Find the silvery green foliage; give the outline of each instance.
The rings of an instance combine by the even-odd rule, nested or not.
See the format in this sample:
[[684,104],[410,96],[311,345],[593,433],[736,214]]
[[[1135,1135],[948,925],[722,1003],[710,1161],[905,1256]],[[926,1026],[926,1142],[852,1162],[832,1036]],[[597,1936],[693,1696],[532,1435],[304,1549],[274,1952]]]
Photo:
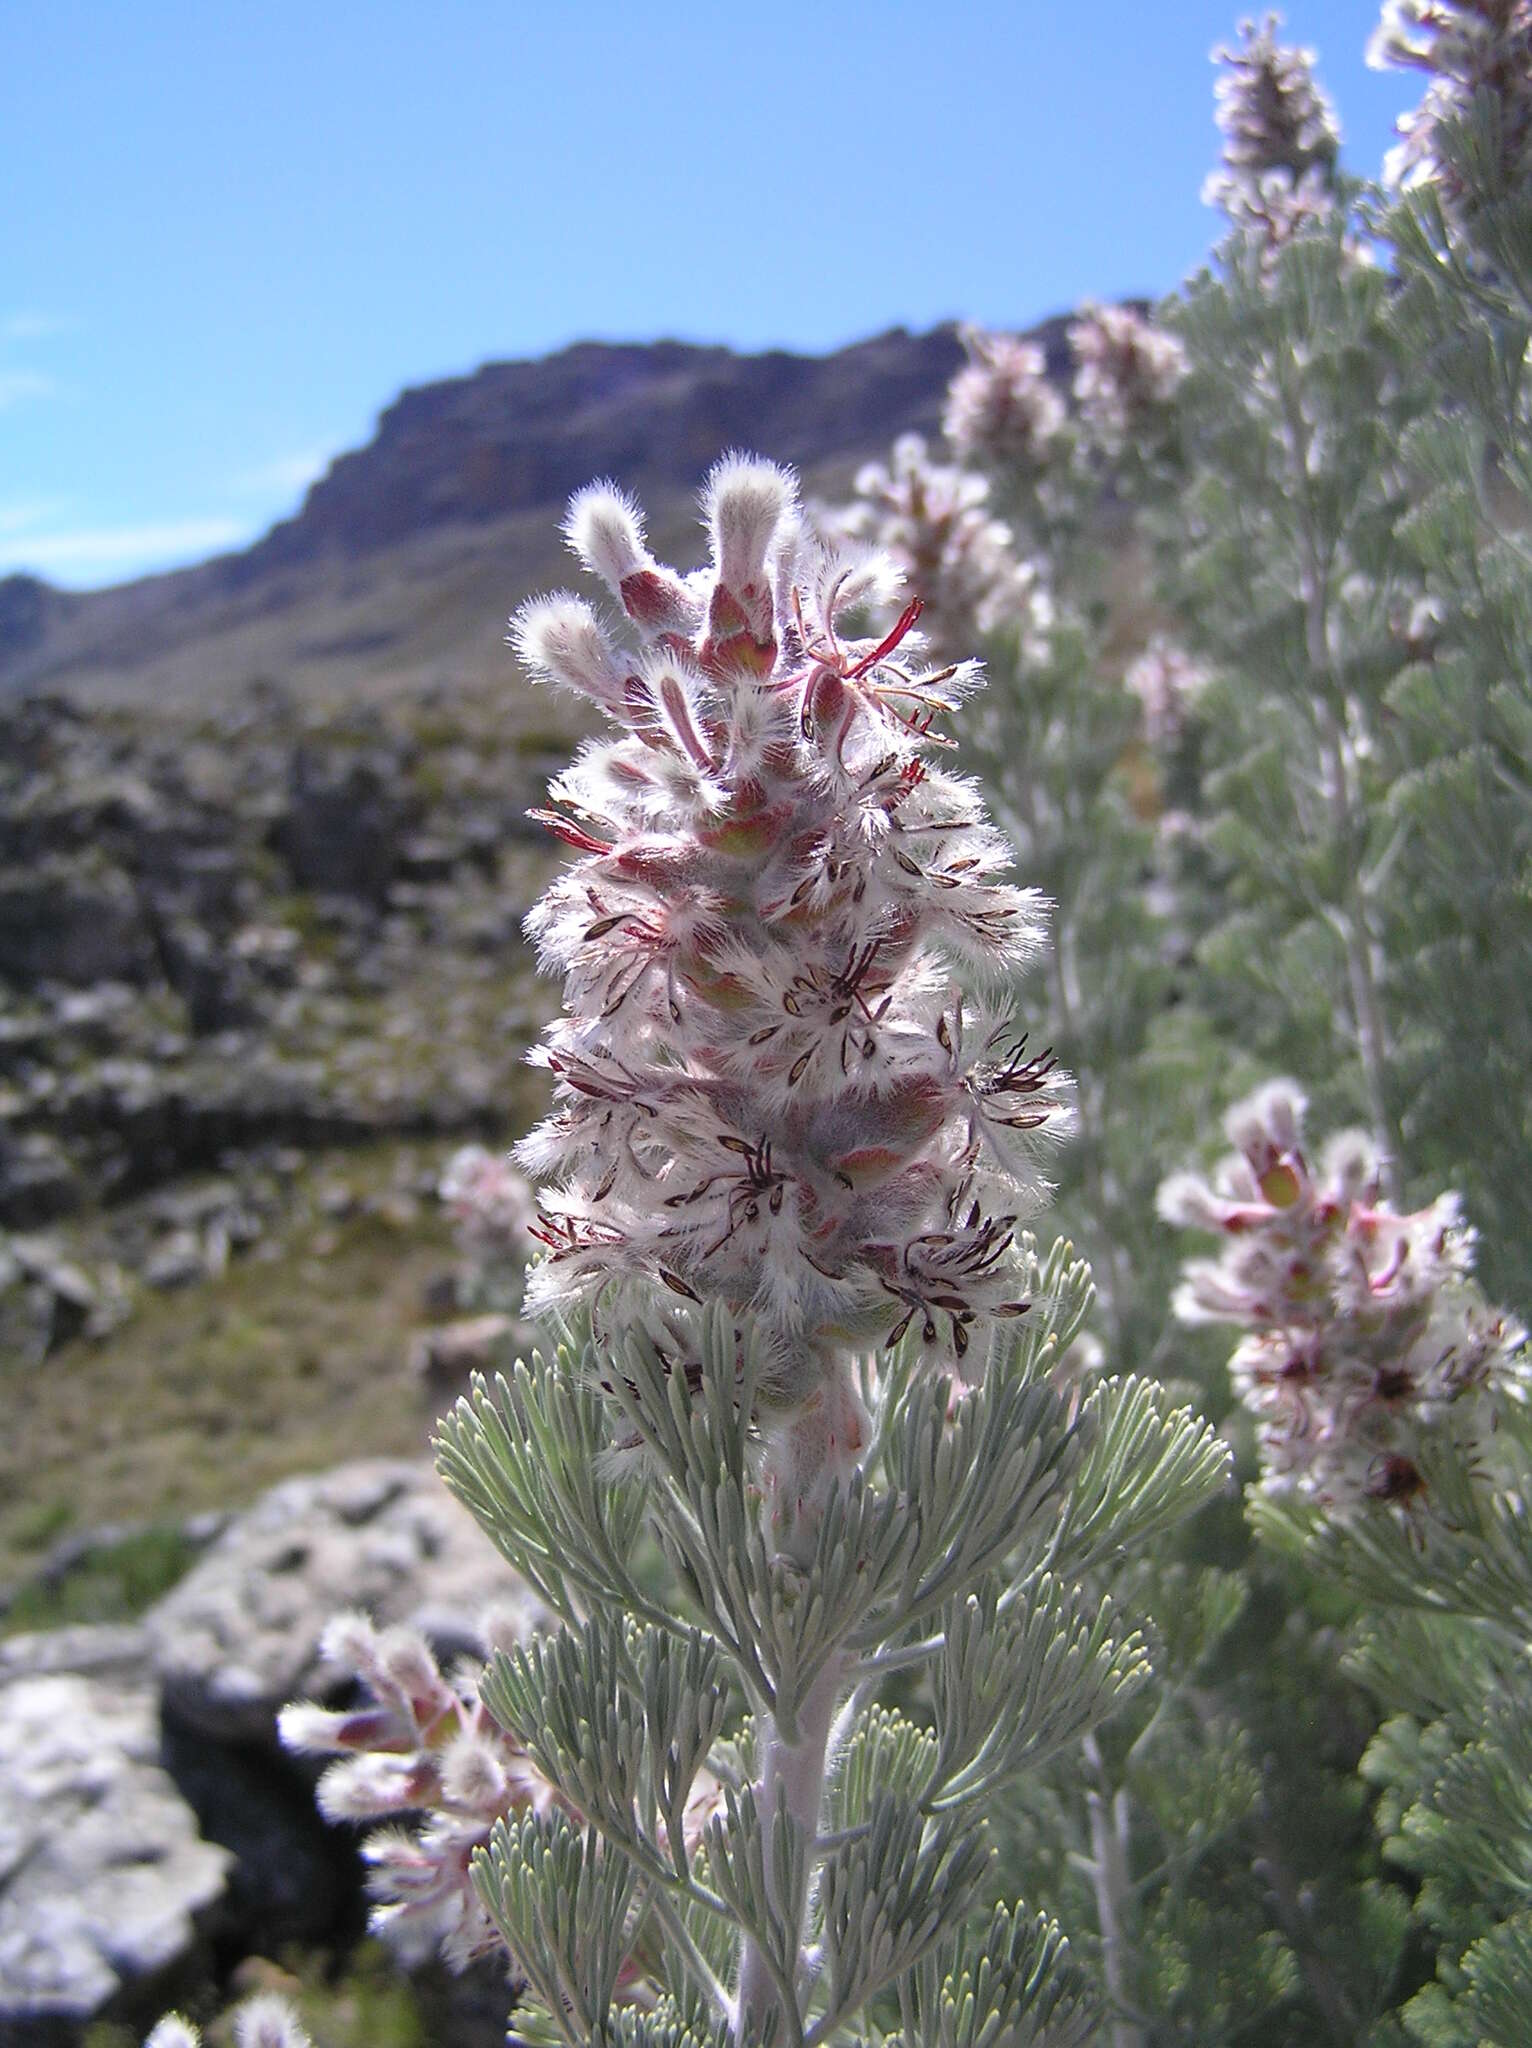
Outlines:
[[1326,1120],[1365,1122],[1379,1145],[1386,1185],[1398,1195],[1406,1159],[1403,1130],[1416,1109],[1399,1063],[1401,938],[1391,898],[1406,838],[1391,800],[1402,769],[1388,693],[1411,658],[1409,628],[1422,594],[1419,569],[1396,541],[1412,483],[1400,457],[1400,437],[1428,402],[1389,316],[1390,282],[1358,249],[1351,185],[1335,181],[1328,206],[1281,238],[1238,216],[1213,260],[1163,311],[1190,359],[1179,407],[1185,482],[1161,528],[1164,585],[1188,648],[1211,672],[1200,706],[1202,797],[1207,810],[1182,840],[1182,883],[1188,913],[1205,925],[1196,956],[1203,1002],[1240,1051],[1323,1078]]
[[[781,1975],[797,1977],[807,2037],[828,2040],[984,1896],[989,1853],[976,1814],[1011,1782],[1077,1740],[1143,1674],[1142,1648],[1108,1601],[1078,1589],[1083,1572],[1167,1527],[1219,1480],[1223,1457],[1208,1435],[1164,1413],[1147,1384],[1106,1381],[1073,1401],[1055,1386],[1053,1368],[1088,1307],[1087,1277],[1059,1246],[1043,1263],[1028,1249],[1026,1332],[949,1413],[952,1385],[922,1373],[908,1339],[882,1375],[862,1366],[871,1452],[823,1504],[812,1553],[797,1561],[779,1550],[761,1488],[755,1354],[720,1305],[686,1312],[696,1379],[683,1382],[648,1335],[634,1336],[612,1360],[588,1340],[478,1393],[443,1422],[438,1453],[446,1480],[568,1619],[564,1635],[492,1662],[482,1696],[556,1792],[560,1810],[498,1830],[475,1868],[480,1897],[534,1985],[578,1981],[581,2009],[616,2028],[614,1965],[651,1936],[712,2026],[731,2021],[733,1952],[718,1936],[744,1927]],[[840,1707],[822,1826],[771,1828],[752,1766],[720,1739],[742,1700],[768,1739],[789,1744],[823,1714],[827,1669]],[[874,1704],[882,1672],[926,1673],[936,1714],[929,1732]],[[696,1621],[688,1625],[633,1572],[636,1537],[648,1524]],[[643,1443],[645,1460],[602,1471],[613,1438]],[[591,1915],[589,1923],[552,1919],[556,1897]],[[569,2041],[602,2036],[556,2016]],[[801,1915],[800,1964],[788,1968]]]
[[1402,2008],[1407,2037],[1429,2048],[1519,2048],[1532,2002],[1532,1809],[1525,1790],[1532,1779],[1532,1667],[1532,1527],[1526,1507],[1532,1474],[1532,1430],[1524,1408],[1508,1411],[1488,1467],[1442,1431],[1423,1444],[1417,1462],[1421,1483],[1411,1512],[1377,1505],[1371,1515],[1335,1519],[1313,1505],[1262,1499],[1251,1512],[1260,1537],[1367,1603],[1347,1664],[1388,1716],[1363,1756],[1362,1773],[1378,1793],[1376,1816],[1387,1860],[1409,1873],[1416,1888],[1413,1912],[1435,1949],[1438,1977]]
[[[1190,1281],[1188,1305],[1245,1326],[1236,1375],[1257,1409],[1268,1479],[1249,1510],[1261,1539],[1374,1609],[1353,1668],[1391,1718],[1366,1752],[1387,1856],[1422,1882],[1414,1912],[1437,1952],[1439,1980],[1404,2008],[1409,2038],[1444,2048],[1522,2040],[1532,1983],[1525,1966],[1525,1894],[1499,1880],[1524,1865],[1532,1832],[1509,1788],[1529,1707],[1528,1435],[1513,1317],[1488,1310],[1466,1279],[1467,1239],[1435,1190],[1450,1177],[1483,1227],[1481,1262],[1496,1292],[1526,1281],[1527,1001],[1529,563],[1521,517],[1532,212],[1525,149],[1525,24],[1514,6],[1389,8],[1377,47],[1430,71],[1435,81],[1395,169],[1409,188],[1372,221],[1394,240],[1401,288],[1360,260],[1343,181],[1334,207],[1280,242],[1236,234],[1175,316],[1193,360],[1182,431],[1191,463],[1175,582],[1190,638],[1220,674],[1202,703],[1211,725],[1243,742],[1214,755],[1208,877],[1238,893],[1238,915],[1212,921],[1201,958],[1223,981],[1240,1039],[1322,1078],[1328,1117],[1366,1116],[1372,1141],[1346,1141],[1310,1170],[1296,1141],[1276,1158],[1281,1102],[1242,1120],[1238,1185],[1182,1181],[1168,1208],[1224,1235],[1225,1257]],[[1238,584],[1246,598],[1238,619],[1216,593]]]
[[[551,827],[583,857],[532,915],[547,961],[564,972],[568,1015],[545,1042],[557,1105],[521,1156],[555,1186],[531,1295],[562,1318],[563,1340],[457,1406],[438,1436],[442,1475],[565,1623],[561,1635],[493,1658],[480,1697],[554,1792],[548,1811],[506,1818],[474,1860],[474,1883],[539,2007],[524,2037],[583,2042],[1061,2043],[1089,2038],[1084,1993],[1057,1932],[991,1902],[995,1885],[985,1815],[1014,1782],[1071,1750],[1145,1675],[1141,1638],[1096,1580],[1127,1548],[1150,1543],[1222,1483],[1219,1443],[1140,1380],[1082,1381],[1068,1356],[1091,1304],[1089,1274],[1062,1243],[1044,1257],[1019,1223],[1038,1186],[1032,1147],[1065,1113],[1051,1060],[1022,1051],[1003,981],[1040,948],[1036,898],[1000,879],[1009,854],[967,784],[934,765],[935,719],[977,680],[968,664],[932,673],[909,663],[913,606],[881,637],[855,638],[850,608],[888,590],[885,570],[813,551],[799,536],[789,481],[768,466],[731,459],[709,485],[712,566],[684,578],[648,557],[635,510],[607,487],[575,500],[570,537],[625,607],[641,645],[629,654],[579,599],[543,600],[520,615],[516,637],[535,670],[584,690],[620,728],[556,784]],[[886,1684],[930,1703],[914,1717],[878,1699]]]
[[1425,373],[1433,395],[1403,442],[1413,501],[1398,538],[1424,586],[1409,623],[1409,662],[1388,695],[1402,770],[1390,800],[1403,850],[1392,885],[1405,967],[1399,1063],[1421,1138],[1414,1151],[1423,1170],[1461,1187],[1484,1234],[1483,1264],[1491,1285],[1525,1303],[1532,1291],[1532,1189],[1524,1167],[1532,1129],[1525,1078],[1532,1064],[1532,648],[1532,404],[1527,361],[1532,322],[1532,20],[1524,4],[1489,3],[1388,8],[1374,52],[1426,74],[1427,96],[1408,124],[1406,187],[1377,215],[1402,283],[1390,310],[1403,352]]

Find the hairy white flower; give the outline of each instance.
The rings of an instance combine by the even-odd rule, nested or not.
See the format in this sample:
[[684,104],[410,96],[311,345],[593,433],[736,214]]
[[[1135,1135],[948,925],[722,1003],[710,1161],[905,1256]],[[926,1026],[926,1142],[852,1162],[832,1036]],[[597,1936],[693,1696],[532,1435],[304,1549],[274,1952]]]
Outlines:
[[[527,920],[544,964],[563,974],[566,1015],[546,1033],[539,1056],[556,1080],[555,1112],[518,1150],[521,1165],[547,1180],[532,1302],[586,1302],[609,1331],[640,1317],[685,1370],[673,1301],[721,1300],[755,1323],[772,1367],[766,1397],[796,1430],[848,1454],[854,1418],[843,1383],[846,1353],[917,1330],[935,1353],[957,1362],[1018,1306],[1014,1231],[1038,1199],[1037,1148],[1068,1115],[1052,1063],[960,1041],[955,965],[1006,975],[1040,950],[1042,903],[1006,878],[1010,855],[969,784],[934,767],[930,751],[951,742],[937,724],[979,681],[973,662],[919,663],[922,566],[911,563],[916,594],[884,632],[856,633],[854,618],[898,580],[891,564],[804,541],[792,479],[772,465],[730,456],[704,493],[712,566],[688,580],[643,556],[637,511],[605,490],[577,498],[569,531],[621,594],[637,636],[619,737],[586,749],[539,816],[579,857]],[[984,532],[983,482],[943,477],[952,524]],[[777,1481],[807,1499],[801,1443]],[[884,486],[915,485],[915,450]],[[685,592],[686,620],[654,592]]]
[[276,1993],[264,1993],[247,2000],[237,2011],[234,2018],[234,2048],[312,2048],[312,2041],[288,2001]]
[[589,603],[561,591],[535,600],[515,616],[509,637],[521,660],[532,674],[584,694],[610,711],[620,708],[627,678],[615,658],[610,639]]
[[1450,1192],[1416,1213],[1398,1214],[1382,1196],[1375,1149],[1363,1133],[1346,1131],[1330,1141],[1314,1171],[1304,1152],[1304,1099],[1292,1082],[1275,1081],[1229,1111],[1225,1126],[1236,1149],[1210,1178],[1183,1172],[1165,1181],[1158,1204],[1167,1221],[1222,1236],[1219,1258],[1187,1261],[1174,1305],[1183,1321],[1232,1323],[1246,1332],[1229,1361],[1235,1389],[1256,1417],[1267,1489],[1297,1488],[1336,1510],[1356,1510],[1370,1503],[1416,1504],[1426,1489],[1418,1458],[1423,1433],[1445,1424],[1471,1452],[1483,1448],[1494,1428],[1499,1400],[1526,1394],[1525,1332],[1507,1315],[1486,1305],[1470,1282],[1473,1239]]
[[1281,18],[1273,11],[1258,25],[1252,19],[1240,23],[1240,44],[1216,46],[1211,58],[1224,67],[1215,88],[1216,119],[1224,137],[1221,165],[1203,185],[1203,202],[1221,208],[1236,225],[1258,232],[1275,245],[1290,240],[1305,223],[1330,211],[1341,135],[1333,107],[1314,75],[1315,51],[1278,42]]
[[[896,565],[906,585],[923,599],[922,628],[939,650],[957,652],[972,644],[974,636],[1019,628],[1026,656],[1040,657],[1052,617],[1052,605],[1038,565],[1018,556],[1010,527],[990,514],[988,481],[971,470],[932,462],[924,438],[910,433],[896,441],[887,464],[866,464],[855,478],[856,500],[841,515],[841,530],[877,550],[871,560]],[[882,589],[869,589],[867,602],[882,616],[892,612],[901,581],[884,577]],[[860,579],[871,584],[871,572],[863,568]],[[859,601],[855,594],[845,595],[848,606]]]
[[1063,400],[1048,378],[1045,355],[1038,344],[968,326],[961,333],[970,361],[951,381],[943,424],[947,438],[963,460],[1032,480],[1043,473],[1057,454],[1067,417]]
[[201,2035],[198,2028],[178,2014],[170,2013],[161,2018],[145,2040],[144,2048],[201,2048]]
[[1070,328],[1069,339],[1076,366],[1073,390],[1082,424],[1091,441],[1109,455],[1120,452],[1127,443],[1151,440],[1164,433],[1168,408],[1188,369],[1184,344],[1130,307],[1086,304]]

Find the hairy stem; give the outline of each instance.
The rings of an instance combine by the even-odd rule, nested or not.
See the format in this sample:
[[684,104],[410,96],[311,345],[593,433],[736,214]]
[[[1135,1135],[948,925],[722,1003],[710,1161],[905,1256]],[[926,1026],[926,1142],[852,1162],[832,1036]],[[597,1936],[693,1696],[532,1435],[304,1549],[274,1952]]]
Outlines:
[[1344,743],[1338,720],[1328,706],[1321,703],[1319,717],[1335,829],[1347,849],[1352,881],[1341,910],[1352,1013],[1373,1134],[1379,1148],[1382,1180],[1389,1199],[1402,1208],[1402,1133],[1390,1105],[1388,1089],[1389,1044],[1378,984],[1378,946],[1359,879],[1361,849],[1356,843]]
[[1342,692],[1331,632],[1330,587],[1333,550],[1320,536],[1309,493],[1308,458],[1312,434],[1292,391],[1286,390],[1284,404],[1294,460],[1294,498],[1298,509],[1306,656],[1315,679],[1316,717],[1331,824],[1349,882],[1337,910],[1345,948],[1348,991],[1373,1136],[1379,1148],[1381,1178],[1389,1199],[1402,1207],[1402,1131],[1390,1105],[1388,1079],[1390,1053],[1379,987],[1382,952],[1361,880],[1362,848],[1345,733],[1335,705]]
[[[762,1727],[762,1772],[759,1796],[764,1835],[766,1884],[774,1912],[793,1926],[795,1953],[800,1950],[807,1888],[795,1901],[776,1896],[775,1864],[779,1801],[783,1803],[786,1820],[804,1844],[806,1871],[819,1836],[831,1728],[843,1678],[843,1659],[831,1658],[798,1708],[795,1741],[787,1741],[769,1716]],[[742,1942],[735,2038],[740,2048],[758,2041],[768,2014],[781,2011],[783,2022],[776,2039],[784,2044],[802,2041],[802,2025],[795,1998],[789,2011],[786,1993],[758,1942],[747,1933]]]
[[1147,2048],[1147,2032],[1131,2014],[1129,1991],[1129,1938],[1127,1925],[1132,1889],[1128,1860],[1129,1811],[1126,1792],[1120,1789],[1110,1799],[1101,1752],[1093,1736],[1084,1738],[1084,1755],[1098,1782],[1086,1791],[1091,1844],[1091,1868],[1107,1993],[1114,2011],[1110,2034],[1111,2048]]

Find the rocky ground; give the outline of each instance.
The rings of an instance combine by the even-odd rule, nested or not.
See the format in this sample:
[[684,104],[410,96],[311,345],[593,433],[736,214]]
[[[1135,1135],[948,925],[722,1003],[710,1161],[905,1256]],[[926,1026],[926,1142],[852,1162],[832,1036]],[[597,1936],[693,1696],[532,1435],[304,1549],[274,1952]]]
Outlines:
[[569,740],[426,704],[350,717],[303,714],[272,690],[209,722],[78,713],[62,701],[34,700],[0,712],[0,1352],[7,1374],[32,1372],[80,1342],[105,1342],[154,1294],[200,1286],[247,1260],[284,1260],[301,1239],[312,1249],[362,1205],[407,1236],[430,1164],[407,1165],[361,1195],[344,1176],[310,1171],[316,1158],[367,1153],[376,1182],[379,1146],[505,1132],[526,1120],[529,1084],[519,1062],[547,1002],[519,932],[548,855],[524,815]]
[[385,2038],[430,2039],[429,2001],[481,2004],[491,2040],[503,2023],[503,1986],[401,1990],[387,1963],[356,1963],[364,1910],[353,1846],[324,1837],[304,1777],[276,1757],[270,1719],[284,1696],[316,1681],[303,1664],[330,1609],[360,1597],[387,1611],[431,1610],[436,1637],[454,1647],[494,1558],[469,1544],[423,1460],[432,1415],[509,1333],[472,1298],[437,1189],[442,1162],[463,1138],[504,1143],[536,1113],[537,1087],[522,1058],[550,1003],[519,930],[550,856],[525,815],[571,738],[495,706],[415,698],[380,711],[315,712],[264,688],[217,715],[90,712],[42,698],[0,708],[0,1399],[0,2039],[118,2048],[165,1994],[211,2000],[254,1969],[318,1971],[338,1998]]
[[339,1679],[321,1659],[319,1636],[334,1612],[351,1605],[424,1631],[444,1658],[476,1651],[475,1618],[489,1603],[534,1606],[463,1510],[450,1501],[426,1461],[367,1459],[280,1484],[242,1515],[207,1517],[186,1535],[195,1555],[185,1576],[137,1621],[14,1634],[0,1641],[0,2039],[19,2048],[133,2048],[167,2003],[202,2015],[217,2010],[229,1988],[275,1983],[302,1994],[306,1978],[323,1995],[331,2048],[356,2040],[373,2048],[450,2039],[460,2048],[500,2042],[510,1996],[503,1970],[486,1965],[455,1981],[432,1969],[409,1984],[381,1951],[355,1965],[367,1905],[355,1829],[326,1826],[313,1805],[314,1771],[285,1754],[275,1736],[278,1709],[295,1697],[339,1698]]

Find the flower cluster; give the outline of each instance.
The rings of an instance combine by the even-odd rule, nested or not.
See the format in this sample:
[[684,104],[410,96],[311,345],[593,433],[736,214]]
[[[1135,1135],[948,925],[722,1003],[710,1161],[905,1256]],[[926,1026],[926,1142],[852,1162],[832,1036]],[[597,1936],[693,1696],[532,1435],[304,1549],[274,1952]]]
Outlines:
[[[267,1992],[248,1999],[235,2013],[233,2021],[234,2048],[314,2048],[309,2036],[285,1998]],[[144,2048],[203,2048],[200,2029],[178,2014],[171,2013],[159,2021],[146,2040]]]
[[1401,189],[1434,183],[1448,208],[1461,213],[1469,197],[1440,143],[1441,123],[1460,120],[1480,95],[1495,106],[1499,183],[1507,190],[1523,176],[1532,142],[1532,0],[1385,0],[1382,18],[1368,45],[1367,59],[1373,68],[1415,68],[1428,74],[1429,82],[1419,107],[1398,119],[1399,144],[1385,157],[1384,182]]
[[945,436],[963,460],[1029,481],[1041,476],[1056,457],[1067,420],[1065,404],[1048,377],[1045,355],[1036,343],[971,327],[962,330],[969,361],[950,382],[943,422]]
[[971,643],[973,636],[1018,627],[1026,656],[1041,655],[1052,616],[1048,594],[1035,565],[1017,556],[1010,527],[989,515],[989,483],[973,471],[932,462],[924,438],[910,433],[896,441],[888,464],[866,464],[854,480],[858,499],[841,517],[842,530],[852,538],[869,541],[894,562],[909,587],[919,592],[923,601],[922,628],[934,646],[955,650]]
[[1186,350],[1180,341],[1128,306],[1102,306],[1086,303],[1068,333],[1076,368],[1073,391],[1082,424],[1091,441],[1108,455],[1116,454],[1129,444],[1155,438],[1164,431],[1169,406],[1187,371]]
[[1140,702],[1146,738],[1154,745],[1163,745],[1174,739],[1184,726],[1189,710],[1207,686],[1207,673],[1180,645],[1162,633],[1155,633],[1124,673],[1124,685]]
[[530,1186],[507,1158],[475,1143],[459,1148],[447,1162],[438,1184],[438,1195],[450,1213],[466,1249],[476,1256],[525,1260],[532,1248],[531,1231],[537,1210]]
[[1215,89],[1217,122],[1224,136],[1221,168],[1209,176],[1203,188],[1203,202],[1221,208],[1236,225],[1255,232],[1275,247],[1290,241],[1307,222],[1329,214],[1340,139],[1335,110],[1314,75],[1315,52],[1277,42],[1280,17],[1270,12],[1259,26],[1249,19],[1240,24],[1241,45],[1215,47],[1212,59],[1225,67]]
[[1188,1173],[1172,1176],[1159,1191],[1160,1214],[1175,1224],[1219,1233],[1224,1242],[1220,1258],[1188,1261],[1174,1307],[1183,1321],[1230,1323],[1246,1331],[1229,1363],[1236,1390],[1257,1418],[1267,1490],[1297,1489],[1340,1511],[1369,1502],[1415,1503],[1426,1490],[1418,1455],[1424,1434],[1445,1423],[1471,1455],[1482,1450],[1495,1423],[1498,1396],[1523,1392],[1525,1332],[1485,1305],[1471,1285],[1472,1237],[1450,1192],[1418,1212],[1397,1214],[1382,1196],[1375,1148],[1360,1132],[1341,1133],[1328,1144],[1314,1172],[1303,1150],[1304,1099],[1291,1081],[1274,1081],[1230,1111],[1225,1128],[1236,1149],[1210,1180]]
[[438,1194],[453,1221],[462,1262],[457,1284],[458,1302],[515,1314],[521,1309],[526,1264],[536,1248],[532,1233],[536,1219],[536,1201],[530,1186],[505,1154],[492,1153],[482,1145],[470,1144],[460,1148],[449,1158],[438,1183]]
[[637,507],[606,483],[577,495],[566,526],[573,548],[620,602],[640,644],[621,649],[590,605],[565,593],[532,601],[513,621],[513,640],[533,674],[580,690],[619,727],[619,737],[589,744],[553,787],[543,822],[580,856],[528,916],[544,967],[563,974],[566,1008],[536,1054],[556,1078],[555,1112],[518,1148],[521,1165],[547,1181],[530,1305],[587,1304],[599,1330],[645,1324],[679,1372],[690,1367],[688,1324],[675,1302],[718,1301],[752,1322],[769,1358],[764,1393],[798,1472],[821,1473],[860,1442],[853,1354],[916,1332],[932,1355],[974,1372],[991,1328],[1022,1310],[1013,1240],[1021,1217],[1038,1200],[1037,1147],[1068,1114],[1050,1054],[1030,1051],[1005,1010],[965,993],[958,980],[1003,982],[1043,947],[1043,903],[1004,878],[1012,856],[969,783],[937,765],[941,720],[979,684],[976,663],[921,664],[915,598],[882,637],[856,637],[853,623],[886,596],[896,572],[885,558],[846,556],[806,536],[791,477],[763,460],[729,457],[714,470],[703,498],[712,562],[684,577],[650,556]]
[[[289,1705],[279,1717],[283,1744],[301,1754],[337,1757],[318,1781],[319,1810],[332,1822],[413,1821],[417,1825],[378,1827],[362,1844],[375,1904],[370,1924],[410,1963],[441,1953],[457,1968],[503,1944],[474,1892],[469,1873],[473,1852],[487,1842],[495,1821],[527,1810],[544,1810],[552,1798],[549,1786],[479,1701],[474,1666],[446,1678],[423,1637],[405,1628],[378,1630],[365,1615],[348,1614],[332,1621],[321,1646],[326,1662],[360,1682],[366,1696],[355,1706],[335,1711],[309,1702]],[[484,1623],[485,1650],[515,1646],[530,1626],[527,1613],[495,1612]]]

